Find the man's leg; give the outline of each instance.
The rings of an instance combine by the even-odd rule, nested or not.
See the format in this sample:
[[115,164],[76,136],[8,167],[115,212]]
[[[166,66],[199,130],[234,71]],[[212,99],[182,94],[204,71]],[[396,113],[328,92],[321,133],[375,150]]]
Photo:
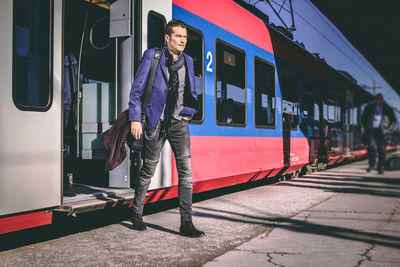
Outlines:
[[150,130],[146,130],[145,137],[144,158],[143,165],[141,169],[135,185],[134,207],[133,212],[137,215],[142,215],[144,203],[149,185],[150,185],[151,179],[154,174],[156,168],[159,161],[160,155],[161,150],[165,141],[164,137],[160,135],[160,122],[156,128]]
[[376,141],[374,135],[371,133],[367,150],[368,154],[368,158],[369,166],[367,171],[369,171],[375,168],[376,160]]
[[377,169],[380,174],[383,174],[384,164],[385,164],[386,150],[386,143],[384,139],[384,137],[383,137],[376,141],[377,145],[378,157],[378,162]]
[[179,199],[179,204],[181,220],[180,234],[189,237],[200,237],[204,235],[204,232],[196,229],[192,222],[192,190],[193,184],[191,164],[190,141],[190,137],[188,125],[188,122],[183,119],[180,121],[172,120],[167,136],[175,156],[179,181],[178,189]]
[[183,120],[180,121],[172,119],[170,127],[168,131],[168,139],[170,143],[175,156],[177,169],[178,173],[179,183],[178,187],[179,195],[179,205],[181,217],[181,221],[190,221],[192,218],[192,188],[193,184],[191,164],[190,141],[190,136],[188,126],[188,122]]

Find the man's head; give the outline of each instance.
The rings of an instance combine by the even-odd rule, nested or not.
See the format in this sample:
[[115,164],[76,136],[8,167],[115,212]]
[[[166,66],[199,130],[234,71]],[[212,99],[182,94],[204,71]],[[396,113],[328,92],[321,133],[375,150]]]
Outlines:
[[381,106],[383,102],[383,95],[381,93],[377,93],[379,94],[376,94],[374,98],[375,102],[378,106]]
[[187,27],[182,21],[173,19],[167,23],[165,30],[165,39],[167,46],[169,49],[173,54],[177,55],[185,49],[187,41]]

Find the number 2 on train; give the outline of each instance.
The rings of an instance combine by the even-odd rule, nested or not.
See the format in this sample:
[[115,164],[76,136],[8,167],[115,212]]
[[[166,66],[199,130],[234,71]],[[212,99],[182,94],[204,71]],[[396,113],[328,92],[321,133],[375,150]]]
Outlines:
[[206,68],[207,72],[213,72],[213,68],[212,70],[211,65],[213,60],[212,53],[209,51],[208,50],[206,57],[207,60],[209,60]]

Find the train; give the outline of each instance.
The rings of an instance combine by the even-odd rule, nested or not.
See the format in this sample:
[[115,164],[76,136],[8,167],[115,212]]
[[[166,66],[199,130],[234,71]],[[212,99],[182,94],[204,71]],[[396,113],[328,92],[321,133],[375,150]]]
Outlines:
[[[72,216],[95,210],[132,205],[137,166],[126,143],[126,158],[118,167],[110,171],[103,170],[107,154],[103,144],[104,135],[120,113],[128,108],[130,88],[143,53],[148,48],[164,46],[164,26],[172,17],[187,23],[188,43],[185,51],[194,61],[196,87],[200,108],[190,123],[194,193],[201,192],[278,176],[292,178],[314,170],[324,170],[327,166],[364,157],[367,152],[361,140],[363,131],[360,121],[362,110],[373,98],[345,71],[336,70],[317,54],[308,52],[302,44],[297,42],[283,29],[269,23],[268,17],[243,1],[235,0],[115,0],[6,0],[0,2],[0,28],[2,34],[0,56],[1,79],[0,134],[0,234],[51,224],[58,214]],[[177,175],[174,157],[170,147],[166,143],[146,200],[146,204],[178,197]],[[397,130],[387,137],[389,150],[397,149],[399,136]]]

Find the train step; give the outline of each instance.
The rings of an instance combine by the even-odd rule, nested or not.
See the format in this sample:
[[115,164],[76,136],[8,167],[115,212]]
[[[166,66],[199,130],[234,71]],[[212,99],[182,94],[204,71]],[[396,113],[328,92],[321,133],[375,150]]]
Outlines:
[[69,184],[64,186],[64,193],[63,204],[52,211],[67,213],[68,216],[75,216],[76,214],[109,208],[112,208],[120,206],[128,205],[133,202],[134,194],[134,190],[129,188],[120,189],[118,188],[105,188],[79,184]]

